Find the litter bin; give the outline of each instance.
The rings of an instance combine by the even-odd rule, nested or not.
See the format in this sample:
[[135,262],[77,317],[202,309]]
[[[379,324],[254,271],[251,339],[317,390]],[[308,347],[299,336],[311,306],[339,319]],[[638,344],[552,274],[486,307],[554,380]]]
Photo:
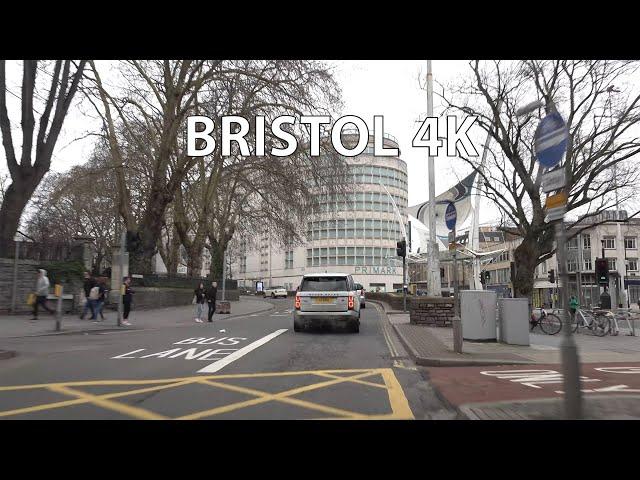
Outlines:
[[529,330],[529,306],[527,298],[501,298],[498,302],[500,336],[500,341],[508,344],[517,345],[530,345]]
[[497,341],[496,317],[497,301],[497,295],[495,291],[477,290],[467,290],[460,292],[461,304],[461,318],[463,339],[470,341]]

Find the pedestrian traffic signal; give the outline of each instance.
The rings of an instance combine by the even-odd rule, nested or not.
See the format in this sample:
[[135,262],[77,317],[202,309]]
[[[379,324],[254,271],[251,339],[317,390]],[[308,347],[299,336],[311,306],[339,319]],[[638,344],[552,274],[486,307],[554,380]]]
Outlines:
[[406,242],[407,241],[403,240],[397,242],[397,256],[400,257],[405,258],[406,256]]
[[602,259],[596,259],[595,266],[595,270],[596,278],[598,285],[609,285],[609,274],[608,263],[607,259]]
[[482,271],[480,274],[480,280],[481,284],[485,284],[488,277],[488,275],[487,277],[488,272]]
[[548,279],[551,284],[555,283],[555,271],[554,269],[550,269],[548,273]]
[[485,274],[485,283],[489,283],[490,279],[490,271],[486,271]]

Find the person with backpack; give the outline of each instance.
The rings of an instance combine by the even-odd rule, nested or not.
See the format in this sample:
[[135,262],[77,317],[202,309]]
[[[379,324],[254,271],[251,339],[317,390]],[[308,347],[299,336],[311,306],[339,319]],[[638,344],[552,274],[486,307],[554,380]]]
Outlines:
[[84,273],[84,283],[83,288],[85,296],[85,301],[83,309],[79,319],[83,320],[87,312],[87,310],[91,309],[91,318],[95,318],[95,314],[94,307],[90,299],[90,294],[92,289],[96,286],[96,282],[94,278],[90,274],[87,270]]
[[100,296],[100,288],[97,283],[91,288],[88,300],[90,302],[90,306],[92,313],[90,320],[96,320],[97,316],[97,311],[98,303]]
[[55,314],[55,310],[49,309],[46,303],[47,297],[49,293],[50,282],[46,275],[47,271],[43,269],[39,269],[36,284],[35,292],[36,300],[33,306],[33,320],[38,320],[38,307],[41,306],[48,312],[51,314]]
[[198,286],[194,291],[194,302],[196,305],[195,321],[198,323],[203,323],[202,319],[204,315],[204,307],[206,294],[203,283],[201,281]]
[[131,308],[132,300],[132,295],[135,293],[131,287],[131,277],[126,277],[124,281],[124,293],[122,297],[123,305],[123,318],[122,325],[131,326],[131,324],[128,320]]
[[[100,279],[97,286],[98,290],[98,297],[96,302],[95,311],[93,319],[95,322],[99,321],[103,321],[105,318],[103,314],[103,309],[108,295],[108,291],[106,287],[106,283],[104,279]],[[97,319],[99,313],[101,319],[99,320]]]
[[217,286],[217,282],[213,281],[211,286],[207,290],[206,297],[208,304],[208,322],[212,324],[212,318],[215,312],[216,308]]

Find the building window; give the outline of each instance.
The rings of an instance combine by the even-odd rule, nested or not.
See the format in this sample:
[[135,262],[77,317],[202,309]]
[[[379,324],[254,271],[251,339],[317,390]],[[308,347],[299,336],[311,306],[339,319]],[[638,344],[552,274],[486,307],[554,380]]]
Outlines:
[[577,237],[575,237],[567,241],[567,248],[570,249],[577,249],[578,247],[578,241]]
[[285,255],[285,269],[292,269],[293,267],[293,251],[291,250],[289,251],[287,251]]
[[617,270],[616,265],[616,259],[614,258],[607,258],[608,266],[608,267],[610,271]]
[[624,241],[625,243],[625,249],[636,249],[637,247],[637,241],[636,237],[625,237]]
[[245,256],[241,256],[240,259],[240,265],[239,267],[240,273],[246,273],[246,269],[247,257]]
[[590,234],[583,234],[582,237],[583,245],[583,249],[590,249],[591,247],[591,239]]
[[604,247],[606,249],[615,249],[615,237],[603,237]]
[[638,271],[638,259],[636,258],[629,258],[628,261],[628,270],[631,271]]
[[592,270],[592,265],[591,258],[585,258],[584,261],[584,270],[588,270],[586,271]]
[[568,259],[567,264],[568,273],[569,272],[576,272],[577,270],[577,262],[575,258],[573,259]]

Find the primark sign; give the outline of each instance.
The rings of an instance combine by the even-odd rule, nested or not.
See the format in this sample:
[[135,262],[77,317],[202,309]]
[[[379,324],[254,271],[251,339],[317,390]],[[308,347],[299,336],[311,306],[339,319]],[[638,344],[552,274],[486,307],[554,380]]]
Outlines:
[[355,266],[354,269],[354,274],[369,274],[390,275],[398,275],[396,267],[374,266]]

